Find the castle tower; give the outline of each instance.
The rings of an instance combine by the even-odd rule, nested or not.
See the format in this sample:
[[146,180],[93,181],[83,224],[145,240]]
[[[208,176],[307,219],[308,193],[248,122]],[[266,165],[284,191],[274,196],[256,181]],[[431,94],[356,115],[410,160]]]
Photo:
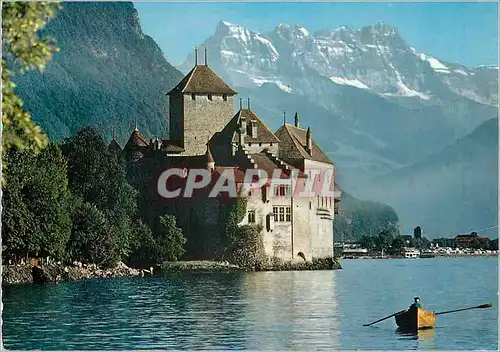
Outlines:
[[199,65],[196,60],[194,68],[184,77],[178,85],[169,92],[170,124],[170,141],[184,148],[184,155],[204,155],[206,147],[206,141],[211,138],[213,134],[222,130],[234,114],[234,95],[238,93],[231,88],[214,72],[210,69],[207,63],[206,52],[204,65]]

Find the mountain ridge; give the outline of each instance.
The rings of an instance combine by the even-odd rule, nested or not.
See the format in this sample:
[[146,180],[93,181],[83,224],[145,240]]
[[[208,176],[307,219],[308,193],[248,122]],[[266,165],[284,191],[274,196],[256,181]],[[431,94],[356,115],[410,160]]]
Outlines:
[[[243,57],[251,60],[242,64],[246,65],[244,72],[248,72],[248,68],[253,68],[253,74],[265,72],[279,74],[278,62],[284,58],[292,57],[292,60],[303,60],[308,65],[326,77],[344,78],[347,82],[357,80],[367,88],[372,89],[381,94],[393,94],[405,96],[415,96],[424,99],[430,99],[425,89],[441,84],[451,89],[466,76],[475,76],[477,70],[484,70],[485,68],[470,68],[460,64],[448,63],[449,67],[435,57],[417,52],[405,42],[395,27],[380,22],[357,30],[352,30],[343,25],[335,30],[321,30],[311,34],[304,26],[289,24],[278,24],[273,31],[267,32],[254,31],[227,21],[220,21],[214,34],[199,46],[213,46],[217,43],[222,54],[220,60],[231,69],[231,56],[241,65]],[[496,105],[498,101],[494,89],[489,90],[485,97],[478,93],[473,78],[466,88],[462,82],[460,88],[454,88],[455,93],[484,104]],[[394,58],[395,54],[406,56],[413,60],[418,72],[403,72],[395,63],[385,59]],[[384,74],[374,69],[369,60],[378,60],[378,64],[385,69]],[[178,67],[185,73],[194,55],[190,54],[184,64]],[[372,69],[372,74],[364,74],[359,78],[360,72],[352,72],[352,67],[358,65],[360,71]],[[431,79],[430,85],[415,74],[427,70],[427,80]],[[489,79],[497,82],[497,76],[491,73]],[[257,58],[262,63],[250,61]],[[254,83],[259,84],[258,78],[254,78]],[[245,50],[237,50],[238,44]],[[388,50],[388,43],[394,51]],[[431,77],[431,72],[437,77]],[[386,79],[389,74],[391,80]]]
[[[397,209],[401,220],[407,224],[407,231],[411,231],[411,225],[421,225],[436,237],[445,237],[455,233],[462,233],[470,229],[477,229],[498,224],[498,118],[491,118],[479,126],[471,133],[416,164],[399,169],[389,174],[372,179],[373,188],[369,198],[384,199],[385,203]],[[433,203],[427,201],[432,194]],[[496,229],[489,232],[494,236]],[[441,224],[447,223],[446,228]]]
[[39,124],[52,140],[59,140],[76,132],[79,128],[89,125],[95,126],[110,140],[113,132],[123,146],[135,124],[148,136],[168,137],[168,99],[165,94],[184,76],[167,62],[162,51],[153,39],[142,32],[137,11],[131,3],[87,3],[65,2],[53,20],[49,21],[42,33],[55,37],[60,50],[48,63],[43,72],[31,71],[15,77],[16,91],[24,101],[25,108],[32,113],[33,119]]

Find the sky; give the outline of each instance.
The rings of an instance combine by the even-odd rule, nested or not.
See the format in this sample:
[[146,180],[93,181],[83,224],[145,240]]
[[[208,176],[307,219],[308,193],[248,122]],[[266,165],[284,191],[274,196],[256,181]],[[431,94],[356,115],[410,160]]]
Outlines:
[[267,32],[273,30],[278,23],[301,24],[310,32],[325,29],[334,29],[344,24],[353,30],[381,21],[397,28],[407,43],[419,52],[434,56],[439,59],[469,66],[488,65],[498,66],[498,11],[496,2],[444,3],[415,3],[406,2],[382,3],[288,2],[202,2],[135,2],[144,33],[152,37],[158,44],[171,64],[180,65],[194,48],[214,33],[217,23],[222,20],[241,25],[258,32]]

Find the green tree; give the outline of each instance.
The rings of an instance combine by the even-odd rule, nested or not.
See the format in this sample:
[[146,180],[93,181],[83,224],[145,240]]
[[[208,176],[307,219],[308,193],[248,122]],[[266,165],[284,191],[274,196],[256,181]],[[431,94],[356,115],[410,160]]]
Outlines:
[[375,245],[377,250],[380,251],[387,251],[390,247],[392,243],[393,239],[393,235],[391,230],[385,230],[381,232],[375,238]]
[[128,265],[138,268],[148,268],[163,261],[156,259],[156,243],[151,230],[142,220],[138,219],[134,224],[133,231],[133,238],[131,246],[132,250],[127,259]]
[[70,234],[71,224],[69,210],[69,192],[66,171],[66,162],[56,144],[51,144],[36,156],[32,151],[12,148],[5,154],[10,166],[6,173],[10,181],[4,186],[2,223],[3,227],[2,235],[4,250],[4,256],[16,260],[24,256],[43,257],[48,256],[63,260],[67,243]]
[[70,260],[101,265],[111,265],[115,263],[117,259],[117,253],[116,248],[117,244],[113,235],[113,229],[103,212],[99,210],[96,206],[85,201],[78,196],[73,200],[72,211],[72,228],[70,240],[68,244],[68,253]]
[[363,235],[360,240],[361,246],[366,249],[370,250],[375,248],[375,240],[374,236],[364,235]]
[[396,254],[401,253],[405,246],[405,240],[401,237],[403,236],[396,236],[392,242],[391,247],[391,254]]
[[184,246],[186,240],[181,229],[176,226],[176,218],[172,215],[165,215],[160,217],[161,230],[156,239],[157,247],[157,254],[156,256],[158,263],[166,260],[169,261],[176,261],[185,253]]
[[68,176],[70,189],[75,196],[80,197],[83,201],[94,205],[105,217],[113,235],[114,249],[118,252],[112,257],[119,260],[127,256],[130,251],[132,229],[131,225],[137,211],[137,192],[127,183],[125,170],[123,165],[114,154],[109,152],[105,141],[95,128],[89,127],[81,130],[75,135],[64,140],[62,150],[68,161]]
[[129,264],[135,267],[149,268],[151,266],[167,261],[176,261],[184,255],[185,251],[184,246],[186,242],[182,229],[176,226],[176,217],[172,215],[165,215],[158,218],[157,230],[154,235],[150,228],[140,220],[137,220],[134,225],[134,234],[133,249],[127,260]]
[[238,225],[243,219],[246,213],[247,205],[247,199],[243,197],[239,197],[225,204],[221,210],[219,224],[219,247],[220,253],[217,255],[222,259],[226,259],[230,257],[232,252],[233,252],[238,244],[239,239],[238,232]]
[[262,226],[246,225],[238,227],[235,241],[232,245],[232,249],[230,255],[229,254],[230,261],[242,267],[248,268],[252,270],[258,268],[260,264],[264,261],[266,257],[263,243],[263,239],[261,234]]
[[4,152],[14,146],[21,150],[26,148],[38,151],[47,145],[48,139],[39,127],[33,122],[29,113],[23,110],[22,101],[15,91],[15,85],[12,80],[12,76],[16,73],[22,73],[31,69],[37,69],[42,70],[51,57],[53,52],[58,50],[53,39],[49,37],[39,38],[39,32],[49,20],[55,16],[57,7],[56,3],[42,2],[2,2],[2,53],[2,144]]

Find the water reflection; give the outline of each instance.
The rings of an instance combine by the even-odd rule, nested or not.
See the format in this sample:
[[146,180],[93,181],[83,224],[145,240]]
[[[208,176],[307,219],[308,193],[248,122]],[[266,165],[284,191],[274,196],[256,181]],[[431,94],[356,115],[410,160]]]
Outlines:
[[436,329],[432,328],[419,330],[416,332],[408,332],[399,328],[395,330],[400,339],[407,340],[414,340],[418,341],[418,347],[425,349],[431,348],[435,346],[434,338]]
[[246,347],[252,349],[284,349],[336,348],[340,347],[340,320],[338,303],[335,290],[335,272],[327,271],[315,275],[305,272],[277,272],[257,273],[245,276],[242,292],[242,298],[249,304],[244,317],[249,329],[253,331]]
[[[413,335],[395,333],[395,319],[388,319],[370,327],[361,326],[406,307],[409,299],[417,292],[429,302],[429,309],[445,308],[452,301],[460,301],[465,297],[473,302],[491,301],[497,293],[497,260],[463,259],[460,266],[453,265],[457,260],[434,260],[435,267],[418,266],[426,261],[412,261],[399,268],[396,261],[353,261],[341,271],[248,273],[201,275],[178,274],[155,277],[91,280],[53,285],[23,285],[6,287],[3,292],[3,342],[5,347],[12,350],[123,350],[144,349],[173,350],[226,349],[282,350],[438,350],[497,350],[498,306],[465,315],[469,324],[463,324],[464,315],[444,315],[434,330],[423,330]],[[428,280],[433,274],[447,279]]]

